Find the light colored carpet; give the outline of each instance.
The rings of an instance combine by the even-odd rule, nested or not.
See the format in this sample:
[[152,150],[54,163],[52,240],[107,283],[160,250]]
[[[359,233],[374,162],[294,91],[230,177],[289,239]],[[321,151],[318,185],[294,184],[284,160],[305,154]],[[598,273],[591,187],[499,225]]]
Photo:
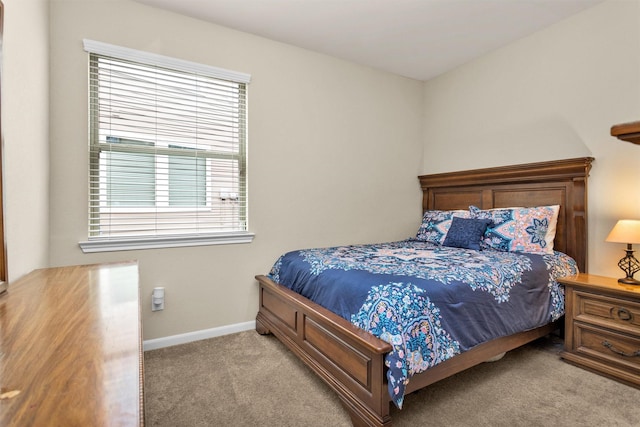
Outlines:
[[[336,395],[273,336],[260,336],[254,330],[212,339],[145,352],[145,378],[146,424],[150,426],[184,427],[197,426],[351,426],[350,420]],[[576,426],[640,426],[640,390],[619,383],[566,363],[557,356],[562,344],[557,338],[547,337],[508,353],[501,361],[480,365],[407,396],[402,411],[392,408],[392,418],[394,426]]]

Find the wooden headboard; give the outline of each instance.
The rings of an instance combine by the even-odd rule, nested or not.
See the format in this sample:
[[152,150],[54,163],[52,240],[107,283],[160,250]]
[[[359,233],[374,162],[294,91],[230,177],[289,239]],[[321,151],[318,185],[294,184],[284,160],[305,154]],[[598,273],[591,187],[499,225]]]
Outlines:
[[467,209],[471,204],[483,209],[506,207],[528,207],[548,205],[560,205],[554,249],[565,253],[575,259],[581,272],[587,272],[587,181],[593,157],[579,158],[526,164],[419,176],[423,194],[423,210],[436,210]]

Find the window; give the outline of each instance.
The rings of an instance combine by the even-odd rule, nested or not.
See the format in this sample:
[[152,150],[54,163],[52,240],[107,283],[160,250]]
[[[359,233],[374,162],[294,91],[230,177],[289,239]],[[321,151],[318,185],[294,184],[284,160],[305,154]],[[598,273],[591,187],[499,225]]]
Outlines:
[[79,244],[85,252],[160,247],[242,242],[251,241],[253,235],[247,232],[247,162],[246,157],[247,75],[166,57],[85,40],[85,48],[89,53],[89,95],[90,117],[89,156],[89,239]]

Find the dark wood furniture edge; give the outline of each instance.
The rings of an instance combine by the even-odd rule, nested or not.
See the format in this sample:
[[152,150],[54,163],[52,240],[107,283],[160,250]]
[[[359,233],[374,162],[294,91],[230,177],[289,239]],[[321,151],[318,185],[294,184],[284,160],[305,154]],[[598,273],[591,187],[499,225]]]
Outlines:
[[[0,294],[7,290],[9,277],[8,272],[7,252],[6,243],[5,214],[4,179],[4,162],[3,158],[4,144],[4,126],[1,119],[2,115],[2,94],[3,90],[1,80],[0,83]],[[3,53],[4,39],[4,23],[5,7],[2,1],[0,1],[0,76],[4,65],[4,57]]]
[[451,187],[469,185],[498,183],[503,184],[511,182],[532,182],[551,181],[561,179],[568,179],[578,176],[587,176],[594,158],[590,157],[577,158],[515,165],[503,166],[488,168],[424,175],[418,177],[420,181],[423,191],[435,187]]
[[[627,385],[630,387],[638,387],[637,383],[626,379],[630,374],[626,371],[614,366],[610,366],[602,362],[586,359],[569,352],[563,351],[560,354],[563,360],[574,366],[585,369],[595,374],[603,376]],[[640,380],[640,376],[635,375],[634,378]]]
[[[355,327],[344,319],[259,274],[259,310],[256,320],[256,330],[262,334],[272,333],[334,390],[349,413],[354,426],[390,426],[391,422],[383,348],[387,343]],[[587,179],[593,157],[581,158],[422,176],[418,177],[423,190],[423,210],[434,208],[433,189],[460,191],[511,187],[539,189],[560,184],[566,188],[567,198],[562,205],[566,213],[560,221],[566,220],[568,228],[562,248],[577,261],[581,271],[585,271],[587,262]],[[558,328],[560,321],[537,328],[487,342],[411,378],[406,392],[412,392],[483,362],[492,357],[511,350],[548,334]],[[480,208],[492,208],[490,196],[482,196],[488,203]],[[351,356],[360,361],[353,362]]]
[[640,144],[640,121],[633,121],[635,122],[624,123],[612,126],[610,131],[611,135],[617,137],[618,139],[636,144]]
[[563,277],[560,281],[563,285],[576,286],[586,291],[596,293],[600,292],[604,288],[607,293],[613,295],[621,297],[628,296],[629,294],[629,290],[636,291],[640,290],[636,285],[626,285],[618,282],[617,278],[585,273],[580,273],[576,275]]

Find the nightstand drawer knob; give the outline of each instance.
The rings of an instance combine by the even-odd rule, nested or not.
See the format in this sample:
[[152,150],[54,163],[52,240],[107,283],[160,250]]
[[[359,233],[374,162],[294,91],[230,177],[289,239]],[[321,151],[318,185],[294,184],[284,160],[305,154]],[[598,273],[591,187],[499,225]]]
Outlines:
[[629,321],[633,319],[633,314],[628,310],[624,308],[620,307],[619,309],[618,307],[617,315],[619,319],[625,321]]
[[606,340],[602,342],[602,345],[610,350],[615,353],[621,355],[625,357],[636,357],[640,356],[640,350],[636,351],[632,353],[628,353],[620,350],[614,347],[614,346]]

